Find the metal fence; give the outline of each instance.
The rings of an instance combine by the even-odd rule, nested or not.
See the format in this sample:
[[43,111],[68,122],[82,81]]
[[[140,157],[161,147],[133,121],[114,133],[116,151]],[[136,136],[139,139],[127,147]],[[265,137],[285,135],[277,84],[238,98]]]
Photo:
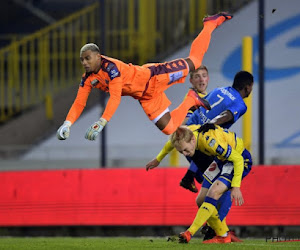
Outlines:
[[53,96],[61,90],[78,81],[82,72],[79,60],[79,51],[82,45],[88,42],[98,43],[102,51],[109,56],[118,58],[127,62],[142,64],[152,59],[159,54],[161,55],[195,35],[202,27],[202,18],[207,13],[214,13],[220,10],[233,10],[250,1],[237,1],[231,0],[225,1],[191,0],[100,0],[90,6],[54,24],[12,43],[8,46],[0,50],[0,123],[5,122],[15,115],[21,113],[34,106],[42,103],[46,103],[46,115],[48,119],[52,119],[51,105]]

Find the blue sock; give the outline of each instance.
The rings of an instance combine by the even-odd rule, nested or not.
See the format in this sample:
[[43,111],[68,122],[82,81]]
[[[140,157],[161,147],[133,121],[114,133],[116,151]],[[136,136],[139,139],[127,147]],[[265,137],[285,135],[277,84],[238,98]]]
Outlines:
[[191,160],[189,170],[195,173],[197,172],[198,168],[196,164],[192,161]]
[[230,191],[226,191],[220,198],[218,201],[217,206],[220,220],[222,221],[227,215],[230,209],[232,204],[231,199],[231,193]]

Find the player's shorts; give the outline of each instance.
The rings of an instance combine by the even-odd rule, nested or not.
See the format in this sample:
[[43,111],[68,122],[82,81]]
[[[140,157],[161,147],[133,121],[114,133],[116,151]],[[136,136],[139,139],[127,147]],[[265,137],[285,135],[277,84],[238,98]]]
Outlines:
[[189,68],[187,62],[183,59],[179,59],[165,63],[151,64],[142,65],[149,68],[151,72],[151,76],[149,81],[147,84],[142,98],[139,100],[142,107],[150,120],[154,120],[159,116],[170,106],[171,102],[167,97],[164,91],[171,86],[178,83],[184,83],[185,79],[189,72]]
[[[215,159],[215,160],[210,166],[203,174],[204,180],[201,186],[209,189],[213,182],[217,180],[218,180],[224,183],[228,188],[229,189],[231,188],[231,184],[234,174],[233,163],[230,161],[221,161],[217,159]],[[249,173],[251,171],[252,165],[252,159],[251,155],[249,151],[245,149],[242,154],[242,155],[244,159],[244,170],[242,175],[242,179],[246,177]]]
[[186,158],[190,163],[190,165],[189,170],[195,173],[195,178],[197,181],[197,182],[201,184],[203,181],[203,174],[213,161],[214,159],[214,157],[210,156],[207,155],[198,150],[196,150],[194,155],[191,157],[187,156]]

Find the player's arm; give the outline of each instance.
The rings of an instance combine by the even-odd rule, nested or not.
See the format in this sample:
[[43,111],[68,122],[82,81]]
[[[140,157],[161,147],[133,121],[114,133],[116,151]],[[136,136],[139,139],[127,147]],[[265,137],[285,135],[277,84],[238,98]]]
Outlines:
[[108,100],[107,104],[102,116],[106,121],[109,121],[112,117],[117,109],[121,101],[122,87],[121,77],[110,82],[109,90],[109,94],[110,96]]
[[91,91],[91,86],[88,84],[84,84],[84,86],[80,86],[78,90],[77,95],[67,115],[65,122],[60,127],[57,131],[57,138],[60,140],[64,140],[68,138],[70,133],[70,128],[73,123],[79,118],[84,108],[85,108],[88,97]]
[[244,200],[240,189],[242,177],[242,175],[244,168],[244,160],[241,154],[240,154],[235,150],[233,149],[231,152],[230,157],[229,155],[228,160],[233,162],[234,174],[231,185],[232,189],[231,190],[231,200],[235,199],[235,204],[241,206],[244,202]]
[[154,159],[147,163],[146,168],[147,172],[150,169],[156,168],[164,158],[167,155],[171,152],[174,148],[170,140],[168,140],[166,144],[165,144],[163,148],[159,153]]
[[224,124],[228,122],[232,122],[234,118],[234,117],[231,111],[227,110],[224,111],[220,114],[211,120],[210,123],[212,123],[216,125],[220,125]]
[[236,151],[236,150],[230,148],[232,147],[229,146],[227,147],[231,147],[227,149],[232,151],[231,152],[231,153],[227,159],[233,162],[234,174],[231,185],[233,187],[240,187],[241,185],[242,176],[244,168],[244,159],[241,154]]
[[95,140],[96,138],[103,129],[107,123],[111,118],[114,114],[118,107],[121,101],[122,87],[122,78],[118,77],[116,78],[110,82],[109,87],[109,92],[110,96],[103,114],[99,120],[91,125],[86,132],[85,137],[86,139],[91,140]]

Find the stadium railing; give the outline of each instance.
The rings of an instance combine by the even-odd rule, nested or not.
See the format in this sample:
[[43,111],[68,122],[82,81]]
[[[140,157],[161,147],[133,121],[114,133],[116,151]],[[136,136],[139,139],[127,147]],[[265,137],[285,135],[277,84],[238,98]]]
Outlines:
[[53,120],[52,99],[55,94],[79,80],[82,70],[79,61],[79,50],[86,42],[94,42],[100,45],[100,49],[107,55],[121,59],[127,62],[142,64],[160,55],[161,58],[173,49],[186,42],[200,30],[202,26],[201,20],[206,13],[214,13],[221,10],[233,11],[251,0],[237,1],[231,0],[225,1],[217,0],[213,1],[203,0],[155,0],[151,1],[135,0],[98,0],[93,4],[45,28],[11,43],[9,46],[0,49],[0,110],[0,123],[4,123],[16,115],[20,114],[28,109],[41,104],[46,105],[45,114],[48,120]]

